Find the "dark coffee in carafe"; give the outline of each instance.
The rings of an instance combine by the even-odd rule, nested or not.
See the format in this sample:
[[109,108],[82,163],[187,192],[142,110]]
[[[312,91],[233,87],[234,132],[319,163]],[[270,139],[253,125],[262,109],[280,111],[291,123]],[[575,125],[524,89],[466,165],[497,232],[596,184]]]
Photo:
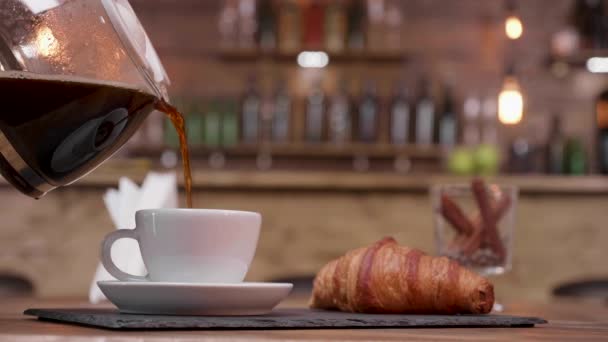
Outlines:
[[0,171],[4,177],[22,192],[34,197],[39,197],[52,188],[68,184],[86,174],[107,159],[123,145],[153,109],[164,112],[171,120],[179,136],[184,172],[187,206],[192,207],[190,163],[183,116],[173,106],[149,93],[125,84],[72,77],[43,76],[20,72],[0,73],[0,95],[3,100],[0,106]]
[[89,172],[108,158],[124,144],[154,107],[157,100],[154,95],[125,84],[62,76],[44,76],[21,72],[0,73],[0,94],[2,101],[0,108],[0,170],[4,177],[22,192],[34,197],[38,197],[55,187],[68,184]]

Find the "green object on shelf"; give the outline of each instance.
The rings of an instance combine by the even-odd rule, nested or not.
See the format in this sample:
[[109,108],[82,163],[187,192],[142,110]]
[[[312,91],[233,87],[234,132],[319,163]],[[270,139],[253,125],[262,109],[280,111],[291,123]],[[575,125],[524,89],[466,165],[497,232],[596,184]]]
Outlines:
[[204,125],[203,114],[201,110],[201,104],[193,104],[188,108],[190,109],[185,115],[185,125],[187,137],[189,145],[195,146],[199,146],[204,144]]
[[565,150],[565,166],[564,168],[567,174],[574,175],[581,175],[586,173],[587,167],[587,163],[585,150],[583,144],[580,139],[574,138],[570,138],[567,142]]
[[217,101],[213,101],[206,112],[204,118],[204,143],[208,146],[219,146],[221,143],[221,115],[219,105]]
[[468,149],[464,148],[458,148],[453,151],[450,155],[448,161],[448,167],[449,171],[455,174],[460,175],[470,175],[474,173],[475,169],[475,161],[473,152]]
[[223,110],[222,121],[222,143],[224,146],[228,146],[237,145],[239,136],[238,127],[238,105],[234,99],[230,99],[225,102]]
[[475,166],[477,173],[483,175],[492,175],[497,173],[499,165],[499,156],[500,152],[496,146],[488,144],[482,144],[477,147],[474,152]]
[[173,124],[169,118],[166,118],[164,122],[164,144],[168,147],[175,148],[179,148],[179,138]]

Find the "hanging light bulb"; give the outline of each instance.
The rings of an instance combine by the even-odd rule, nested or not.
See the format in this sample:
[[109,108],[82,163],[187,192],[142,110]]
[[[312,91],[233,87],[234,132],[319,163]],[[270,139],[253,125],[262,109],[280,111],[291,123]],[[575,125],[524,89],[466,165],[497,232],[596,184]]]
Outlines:
[[514,40],[518,39],[522,36],[524,29],[523,24],[517,12],[514,0],[509,0],[506,5],[507,13],[505,24],[505,32],[508,38]]
[[508,125],[513,125],[519,123],[522,119],[523,116],[524,102],[520,86],[511,69],[506,75],[503,83],[503,87],[499,95],[498,102],[498,116],[501,123]]
[[521,37],[523,33],[523,25],[521,21],[518,16],[510,15],[512,16],[508,16],[505,22],[505,30],[507,37],[514,40],[517,39]]

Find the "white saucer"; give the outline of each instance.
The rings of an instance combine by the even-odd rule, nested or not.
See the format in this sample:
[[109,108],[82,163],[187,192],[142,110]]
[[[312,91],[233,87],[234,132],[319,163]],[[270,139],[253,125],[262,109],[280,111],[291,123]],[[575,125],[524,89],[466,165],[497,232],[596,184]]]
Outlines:
[[268,313],[290,293],[293,285],[288,283],[186,283],[115,281],[99,281],[97,284],[106,297],[124,313],[153,314],[184,315],[259,315]]

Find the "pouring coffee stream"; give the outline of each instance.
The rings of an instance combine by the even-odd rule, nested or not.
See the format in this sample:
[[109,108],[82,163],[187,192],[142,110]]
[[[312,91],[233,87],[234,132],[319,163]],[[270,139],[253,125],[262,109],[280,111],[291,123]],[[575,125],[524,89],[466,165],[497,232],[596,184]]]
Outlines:
[[186,192],[186,201],[188,209],[193,207],[192,200],[192,178],[191,173],[189,153],[185,128],[185,121],[183,115],[174,107],[162,99],[157,101],[154,108],[162,112],[168,116],[177,132],[179,138],[180,148],[184,173],[184,184]]

